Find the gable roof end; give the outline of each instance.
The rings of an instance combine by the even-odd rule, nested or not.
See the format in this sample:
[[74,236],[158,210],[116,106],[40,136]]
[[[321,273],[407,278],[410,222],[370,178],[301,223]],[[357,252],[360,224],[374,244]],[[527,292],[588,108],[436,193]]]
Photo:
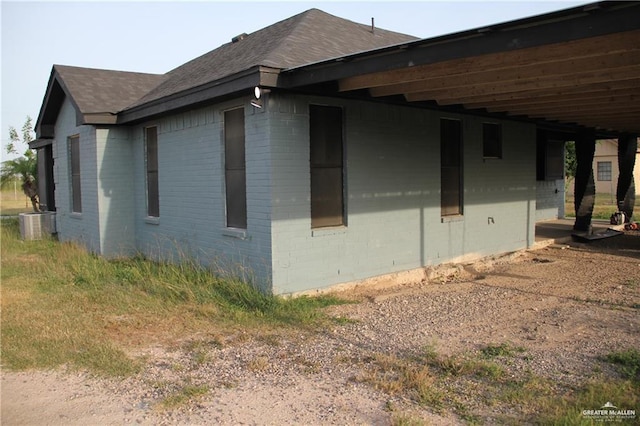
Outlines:
[[166,78],[163,75],[96,69],[57,65],[53,65],[45,96],[36,124],[36,133],[38,138],[54,138],[53,130],[60,108],[67,96],[76,110],[76,124],[115,124],[118,112],[136,101],[159,83]]

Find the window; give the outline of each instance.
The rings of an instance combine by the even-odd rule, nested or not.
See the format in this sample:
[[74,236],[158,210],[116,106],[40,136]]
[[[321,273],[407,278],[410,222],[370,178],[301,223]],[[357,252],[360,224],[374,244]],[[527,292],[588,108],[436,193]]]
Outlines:
[[600,162],[600,160],[597,164],[597,181],[612,181],[612,165],[611,161],[606,161]]
[[440,119],[440,126],[441,177],[441,216],[459,215],[463,214],[462,203],[462,133],[461,122],[457,120],[445,119]]
[[502,158],[502,128],[500,124],[494,123],[483,123],[483,158],[493,158],[498,159]]
[[72,212],[77,213],[82,213],[81,183],[80,160],[80,139],[78,135],[69,138],[69,156],[71,180],[71,190]]
[[226,211],[226,227],[243,229],[247,228],[246,178],[245,161],[245,142],[244,109],[242,108],[225,111],[224,116],[225,171]]
[[310,160],[311,182],[311,227],[315,228],[345,225],[344,209],[343,170],[343,121],[342,108],[336,107],[310,105]]
[[537,181],[563,179],[564,177],[564,141],[546,139],[543,135],[539,135],[537,146],[537,156],[536,160],[537,170]]
[[157,131],[157,127],[149,127],[145,129],[145,145],[146,167],[147,201],[147,215],[150,217],[159,217],[159,190],[158,167],[158,152]]

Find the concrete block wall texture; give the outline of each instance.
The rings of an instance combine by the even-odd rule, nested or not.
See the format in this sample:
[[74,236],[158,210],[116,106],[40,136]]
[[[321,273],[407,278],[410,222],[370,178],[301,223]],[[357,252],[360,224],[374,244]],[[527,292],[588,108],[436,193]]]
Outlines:
[[[76,111],[69,99],[65,99],[61,107],[55,127],[55,141],[53,145],[55,193],[57,213],[56,218],[58,234],[61,241],[77,241],[83,244],[90,250],[96,253],[101,253],[98,217],[98,205],[96,135],[95,127],[87,125],[76,125]],[[81,178],[82,213],[72,213],[70,168],[69,164],[70,156],[68,138],[75,135],[79,135],[81,164],[80,168]]]
[[[270,164],[266,116],[250,106],[248,97],[215,106],[170,116],[132,128],[131,135],[133,154],[135,190],[135,239],[138,250],[153,258],[196,259],[210,266],[219,272],[247,279],[270,291],[271,264],[270,189]],[[247,179],[247,230],[230,229],[226,227],[223,136],[224,124],[224,110],[239,108],[245,109],[245,143]],[[160,214],[158,218],[147,218],[146,201],[146,179],[144,145],[144,127],[158,126],[158,153]]]
[[133,168],[132,149],[128,127],[113,127],[96,128],[96,148],[98,179],[98,193],[100,244],[100,252],[104,255],[110,257],[118,257],[136,254],[135,239],[135,226],[134,222],[135,200],[133,181]]
[[[138,251],[153,258],[180,260],[180,255],[196,259],[227,272],[253,279],[267,291],[293,293],[437,264],[520,249],[532,245],[536,205],[535,158],[535,126],[503,121],[503,159],[482,159],[482,118],[411,108],[354,101],[270,93],[262,110],[250,107],[248,98],[165,117],[129,128],[75,126],[75,113],[69,103],[63,106],[56,130],[56,166],[57,200],[60,205],[61,236],[86,243],[90,249],[110,255]],[[344,108],[346,226],[327,229],[311,229],[310,207],[309,130],[309,104],[333,105]],[[225,221],[223,111],[243,106],[245,113],[248,229],[244,230],[227,229]],[[439,127],[441,118],[460,119],[463,130],[464,215],[457,217],[440,217],[440,152]],[[147,218],[144,127],[158,127],[158,147],[160,218]],[[66,136],[81,133],[83,164],[83,215],[69,218],[68,152]]]
[[565,217],[565,182],[564,178],[559,180],[537,181],[536,184],[536,211],[535,220],[538,221],[551,220]]
[[[272,227],[273,287],[275,293],[289,293],[327,287],[332,285],[455,260],[468,259],[525,248],[534,244],[535,187],[535,126],[503,121],[503,159],[482,159],[482,119],[403,107],[321,98],[271,95],[267,112],[271,119],[273,219]],[[347,226],[328,229],[312,229],[310,217],[309,138],[308,104],[334,105],[344,108],[346,211]],[[440,210],[440,158],[439,121],[444,117],[462,120],[464,144],[464,213],[461,217],[442,218]]]

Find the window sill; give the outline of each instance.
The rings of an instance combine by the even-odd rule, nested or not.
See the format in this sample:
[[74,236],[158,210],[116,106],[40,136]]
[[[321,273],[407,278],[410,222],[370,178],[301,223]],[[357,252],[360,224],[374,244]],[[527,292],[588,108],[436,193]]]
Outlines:
[[160,219],[161,218],[157,217],[148,216],[144,218],[145,223],[155,225],[159,225],[160,221]]
[[70,218],[77,219],[82,219],[83,216],[81,212],[71,212],[69,215]]
[[247,231],[246,229],[234,228],[224,228],[222,230],[221,229],[222,235],[234,238],[243,240],[247,240],[248,238]]
[[462,215],[451,215],[449,216],[442,216],[441,219],[441,223],[445,223],[462,222],[464,221],[464,216]]
[[312,237],[317,237],[337,235],[346,234],[347,230],[347,226],[335,226],[337,227],[332,227],[320,228],[312,229],[311,234]]

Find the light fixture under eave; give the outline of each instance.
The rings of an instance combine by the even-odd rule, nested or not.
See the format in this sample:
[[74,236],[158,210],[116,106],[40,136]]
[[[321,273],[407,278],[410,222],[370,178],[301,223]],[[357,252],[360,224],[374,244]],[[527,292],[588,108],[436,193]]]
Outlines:
[[271,89],[265,89],[258,86],[254,87],[254,98],[251,102],[251,106],[258,108],[263,108],[263,104],[261,98],[263,93],[269,93]]

